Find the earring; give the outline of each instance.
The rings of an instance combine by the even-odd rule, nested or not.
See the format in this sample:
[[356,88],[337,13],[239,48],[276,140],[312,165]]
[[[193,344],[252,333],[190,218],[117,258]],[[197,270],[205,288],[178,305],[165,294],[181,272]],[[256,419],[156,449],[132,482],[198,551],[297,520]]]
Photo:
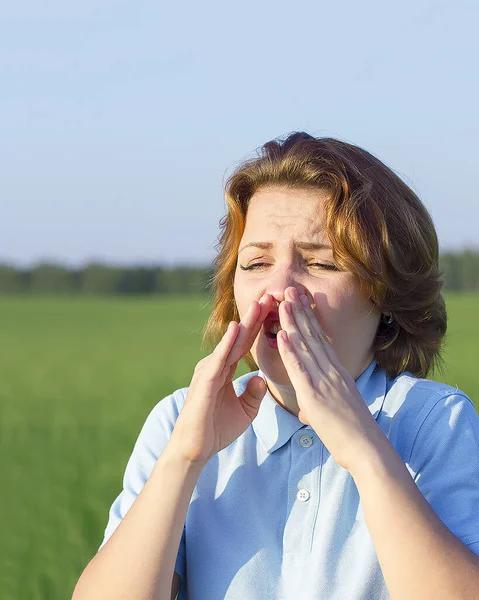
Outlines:
[[386,316],[388,315],[383,314],[382,316],[381,314],[381,322],[387,325],[391,325],[394,321],[394,319],[392,315]]

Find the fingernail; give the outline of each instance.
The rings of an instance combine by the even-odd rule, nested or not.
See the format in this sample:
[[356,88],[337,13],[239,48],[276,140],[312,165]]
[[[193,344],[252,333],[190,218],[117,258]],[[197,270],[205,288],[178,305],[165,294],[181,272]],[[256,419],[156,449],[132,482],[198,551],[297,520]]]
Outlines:
[[297,299],[298,301],[298,293],[296,289],[296,288],[292,287],[290,292],[291,294],[292,299],[296,301]]
[[300,298],[300,300],[304,307],[307,308],[310,306],[309,303],[307,296],[303,295],[301,295]]

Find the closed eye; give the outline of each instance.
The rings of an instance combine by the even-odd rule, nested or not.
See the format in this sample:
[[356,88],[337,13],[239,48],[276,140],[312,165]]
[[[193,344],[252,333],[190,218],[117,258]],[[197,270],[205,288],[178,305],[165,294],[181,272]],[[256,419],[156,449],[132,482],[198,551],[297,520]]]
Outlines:
[[247,271],[256,269],[260,268],[264,266],[268,266],[267,263],[255,263],[248,266],[245,266],[239,265],[242,270]]
[[339,269],[334,265],[322,263],[310,263],[309,267],[310,266],[313,266],[323,268],[327,270],[331,270],[338,271]]
[[[308,266],[317,267],[328,270],[339,271],[339,269],[334,265],[322,263],[309,263]],[[263,268],[261,267],[270,266],[266,263],[254,263],[248,266],[239,265],[242,270],[247,271],[258,269]]]

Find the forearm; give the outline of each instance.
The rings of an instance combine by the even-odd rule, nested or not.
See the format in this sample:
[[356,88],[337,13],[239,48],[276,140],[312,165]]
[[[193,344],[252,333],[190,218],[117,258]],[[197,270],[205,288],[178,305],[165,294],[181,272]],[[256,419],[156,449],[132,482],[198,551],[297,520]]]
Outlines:
[[479,560],[441,521],[419,490],[398,453],[384,435],[378,443],[368,459],[352,474],[358,489],[366,521],[390,596],[394,600],[477,600],[479,596]]
[[159,457],[150,477],[130,509],[109,540],[85,568],[76,586],[72,600],[127,600],[170,600],[173,572],[188,507],[195,486],[204,465],[190,463],[182,458],[170,443]]

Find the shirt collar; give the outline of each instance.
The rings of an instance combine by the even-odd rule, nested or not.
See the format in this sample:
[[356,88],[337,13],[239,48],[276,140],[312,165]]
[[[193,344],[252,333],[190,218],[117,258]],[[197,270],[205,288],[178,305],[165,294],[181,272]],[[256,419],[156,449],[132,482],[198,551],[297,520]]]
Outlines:
[[[269,455],[287,443],[294,434],[301,428],[312,430],[311,426],[303,424],[300,420],[277,403],[268,390],[262,401],[257,415],[252,424],[255,434]],[[355,382],[358,390],[365,401],[373,417],[377,419],[382,407],[385,397],[387,380],[385,372],[377,366],[375,357]],[[265,379],[265,375],[260,370],[257,374]]]

